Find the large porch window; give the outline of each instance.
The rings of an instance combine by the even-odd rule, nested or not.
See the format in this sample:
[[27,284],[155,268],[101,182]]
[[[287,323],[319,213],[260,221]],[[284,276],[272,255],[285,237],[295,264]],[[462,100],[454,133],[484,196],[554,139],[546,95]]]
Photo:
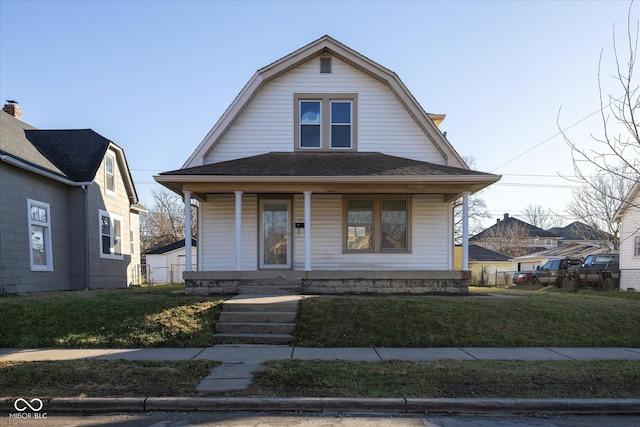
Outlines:
[[409,227],[410,201],[409,197],[368,196],[370,197],[346,198],[344,202],[346,223],[345,230],[345,246],[346,252],[406,252],[410,251],[409,242]]

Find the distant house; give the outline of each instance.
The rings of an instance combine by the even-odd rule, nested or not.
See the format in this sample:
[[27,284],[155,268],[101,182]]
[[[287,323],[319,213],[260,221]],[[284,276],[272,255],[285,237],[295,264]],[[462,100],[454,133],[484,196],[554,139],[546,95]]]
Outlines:
[[187,288],[201,293],[232,292],[250,278],[286,278],[300,284],[305,292],[467,292],[468,272],[453,270],[453,201],[478,191],[499,180],[500,176],[471,170],[438,127],[445,115],[427,114],[395,73],[326,35],[258,70],[180,169],[159,174],[154,179],[184,197],[186,205],[195,197],[199,202],[198,271],[185,272]]
[[[469,246],[469,269],[471,272],[470,285],[477,286],[506,286],[511,284],[512,274],[513,274],[511,257],[485,248],[481,246],[473,244]],[[455,269],[461,269],[461,249],[458,245],[456,248],[456,258]]]
[[624,290],[632,289],[640,291],[640,181],[636,181],[630,191],[621,204],[614,216],[615,220],[620,223],[620,284],[619,289]]
[[548,231],[557,235],[562,238],[562,243],[568,243],[568,242],[593,246],[599,246],[606,247],[605,242],[610,242],[613,240],[613,236],[603,231],[595,229],[588,225],[578,221],[576,221],[566,226],[550,228]]
[[[146,266],[146,281],[149,283],[184,283],[183,274],[185,268],[186,260],[185,239],[145,252]],[[197,264],[197,241],[192,238],[191,265],[193,269]]]
[[0,114],[0,263],[0,280],[3,293],[22,293],[65,290],[125,287],[140,282],[139,215],[145,209],[139,204],[134,184],[122,148],[90,129],[58,130],[39,130],[19,120],[22,113],[16,103],[8,103]]
[[556,234],[532,225],[513,217],[505,213],[503,219],[498,219],[495,224],[470,238],[469,242],[512,257],[520,256],[552,248],[557,247],[561,237]]

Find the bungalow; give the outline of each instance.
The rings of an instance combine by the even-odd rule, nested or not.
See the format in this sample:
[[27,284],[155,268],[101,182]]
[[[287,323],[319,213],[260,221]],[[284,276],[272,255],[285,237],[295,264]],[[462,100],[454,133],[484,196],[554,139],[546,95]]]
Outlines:
[[395,73],[326,35],[257,71],[180,169],[158,174],[155,180],[184,197],[188,230],[191,222],[189,205],[194,197],[199,203],[198,258],[197,271],[185,272],[187,292],[206,293],[236,292],[243,283],[292,281],[308,293],[414,293],[437,292],[464,293],[468,292],[468,254],[465,242],[462,271],[453,269],[454,248],[452,202],[462,197],[468,213],[468,196],[498,181],[500,176],[471,170],[438,128],[445,115],[427,114]]

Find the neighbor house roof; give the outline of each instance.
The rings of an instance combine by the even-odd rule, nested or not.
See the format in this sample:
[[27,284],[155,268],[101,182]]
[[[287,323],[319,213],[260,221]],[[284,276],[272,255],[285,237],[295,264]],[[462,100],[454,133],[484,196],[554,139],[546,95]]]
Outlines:
[[602,235],[599,231],[588,225],[577,221],[576,221],[564,227],[558,227],[550,228],[548,231],[558,235],[565,241],[574,240],[602,240]]
[[614,221],[621,222],[624,215],[628,208],[634,206],[634,200],[640,192],[640,179],[637,179],[635,183],[631,188],[629,192],[621,203],[620,206],[614,215]]
[[405,108],[433,145],[449,165],[466,167],[466,163],[436,126],[443,120],[444,114],[427,114],[395,73],[334,39],[326,35],[259,70],[258,70],[237,96],[228,108],[185,163],[182,168],[186,168],[203,164],[206,158],[252,100],[265,84],[287,72],[323,54],[329,54],[341,60],[387,86]]
[[[155,255],[164,254],[185,247],[185,239],[180,240],[161,247],[145,252],[146,255]],[[196,239],[192,239],[192,246],[196,247],[197,243]]]
[[510,261],[511,257],[474,244],[475,245],[469,245],[468,253],[468,257],[469,261]]
[[40,130],[24,123],[5,112],[0,112],[0,123],[2,130],[0,134],[0,159],[13,165],[60,181],[70,185],[85,185],[91,183],[94,179],[108,148],[112,149],[116,154],[117,159],[132,204],[134,209],[145,210],[142,206],[138,204],[137,194],[123,150],[117,145],[91,129],[45,130]]
[[474,236],[469,239],[471,241],[481,241],[484,239],[490,239],[505,235],[513,231],[517,231],[517,236],[512,237],[528,237],[533,238],[537,237],[544,238],[560,238],[557,234],[551,232],[532,225],[513,217],[505,216],[505,218]]

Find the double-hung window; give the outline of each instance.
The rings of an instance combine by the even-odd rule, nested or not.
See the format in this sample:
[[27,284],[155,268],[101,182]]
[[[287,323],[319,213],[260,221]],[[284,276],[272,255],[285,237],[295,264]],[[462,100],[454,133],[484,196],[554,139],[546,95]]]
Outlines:
[[409,242],[409,225],[410,199],[406,197],[384,196],[373,196],[371,197],[358,197],[348,198],[344,201],[346,222],[345,237],[345,248],[347,252],[408,252],[410,247]]
[[116,172],[115,156],[111,152],[107,152],[105,159],[105,189],[107,194],[114,195],[116,194],[116,186],[115,182]]
[[640,236],[635,236],[634,239],[634,257],[639,257],[640,255]]
[[28,208],[30,247],[30,262],[32,271],[53,271],[52,243],[51,238],[51,226],[50,205],[45,203],[29,199],[27,200]]
[[101,209],[99,212],[100,238],[100,258],[123,259],[122,246],[122,218]]
[[357,94],[343,93],[345,94],[295,94],[294,98],[295,130],[295,149],[299,151],[308,150],[320,150],[324,151],[335,150],[355,151],[356,147],[357,123]]

